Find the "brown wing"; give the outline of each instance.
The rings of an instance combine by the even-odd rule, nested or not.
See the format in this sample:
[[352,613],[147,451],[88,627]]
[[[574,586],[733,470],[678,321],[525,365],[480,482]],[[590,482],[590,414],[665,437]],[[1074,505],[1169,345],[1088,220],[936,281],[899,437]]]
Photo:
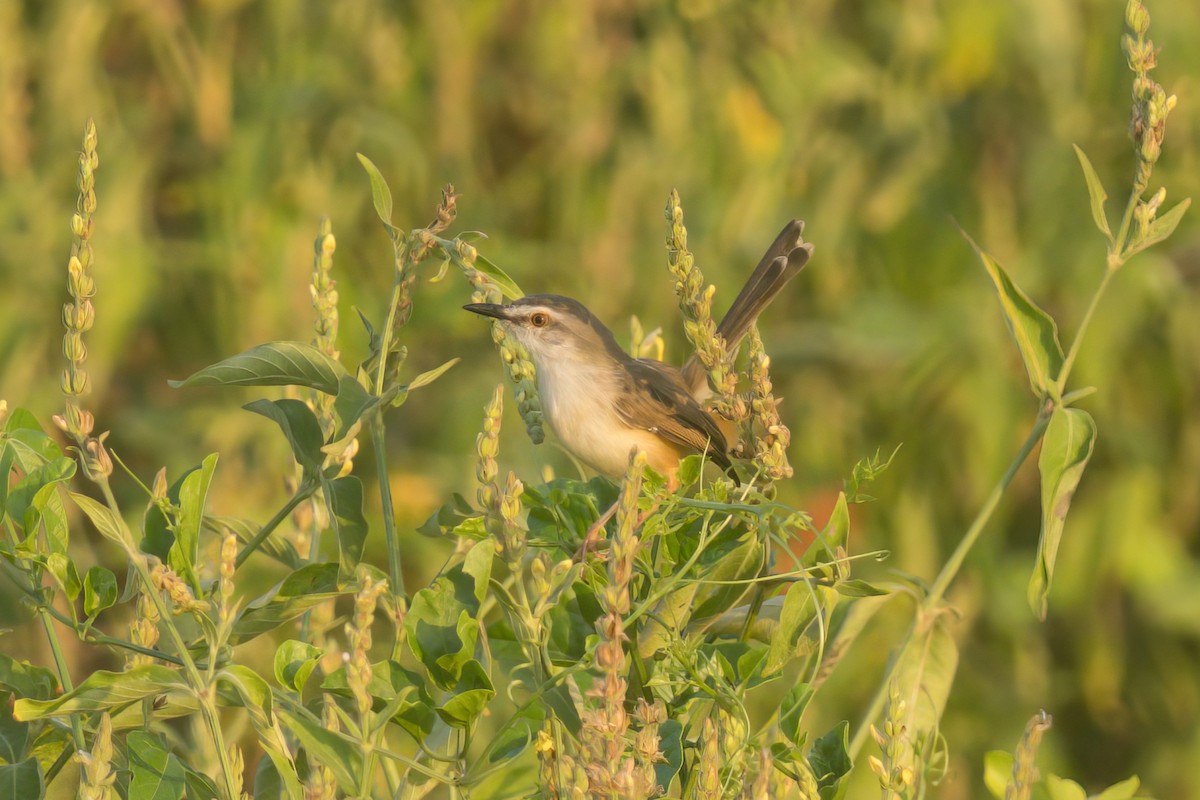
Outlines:
[[651,431],[684,450],[694,452],[707,452],[709,457],[725,470],[732,466],[727,454],[728,445],[722,432],[710,415],[691,397],[683,383],[680,372],[671,366],[647,358],[627,361],[627,376],[632,385],[625,387],[615,408],[623,420],[632,427]]

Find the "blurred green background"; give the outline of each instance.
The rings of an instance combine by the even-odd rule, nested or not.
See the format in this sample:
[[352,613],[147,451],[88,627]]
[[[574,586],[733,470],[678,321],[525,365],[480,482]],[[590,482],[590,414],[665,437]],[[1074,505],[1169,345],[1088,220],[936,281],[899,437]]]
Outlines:
[[[1085,148],[1121,209],[1133,166],[1127,131],[1130,78],[1119,45],[1125,3],[1112,0],[908,0],[773,2],[603,0],[392,3],[358,1],[0,0],[0,397],[47,418],[59,407],[60,319],[79,137],[89,114],[99,125],[97,325],[88,340],[98,429],[113,429],[110,445],[145,481],[164,463],[173,476],[215,450],[222,454],[210,509],[264,521],[285,498],[286,448],[269,423],[238,408],[255,393],[170,390],[165,382],[264,340],[312,338],[308,280],[318,217],[333,216],[346,359],[355,363],[366,347],[352,305],[378,318],[391,280],[391,255],[354,152],[370,155],[391,183],[400,227],[428,223],[444,181],[461,191],[459,229],[486,231],[481,248],[528,290],[579,296],[626,341],[630,312],[666,331],[669,358],[682,361],[682,331],[665,267],[663,205],[672,186],[681,190],[693,249],[724,304],[787,218],[804,217],[816,257],[762,321],[798,474],[781,492],[820,522],[857,459],[904,443],[891,470],[871,489],[880,501],[855,510],[854,550],[891,550],[875,576],[894,568],[931,579],[1024,438],[1037,410],[984,273],[951,221],[956,218],[1072,336],[1105,261],[1071,143]],[[943,725],[952,758],[939,797],[979,797],[984,750],[1014,747],[1027,718],[1041,707],[1055,716],[1040,763],[1094,790],[1136,772],[1157,797],[1197,796],[1200,758],[1200,225],[1193,211],[1169,243],[1135,259],[1117,278],[1095,321],[1073,377],[1100,390],[1083,403],[1099,424],[1099,443],[1067,524],[1047,622],[1036,623],[1024,599],[1040,513],[1036,468],[1027,464],[953,590],[962,662]],[[414,373],[458,355],[464,362],[397,412],[389,427],[410,586],[439,567],[442,547],[411,532],[451,491],[473,492],[473,445],[484,401],[502,374],[483,323],[459,309],[469,290],[457,275],[420,286],[407,341]],[[1151,36],[1162,49],[1157,79],[1178,98],[1154,184],[1168,186],[1168,202],[1200,194],[1200,7],[1192,0],[1153,1]],[[898,607],[875,626],[819,700],[814,725],[859,718],[908,613]],[[568,463],[549,444],[533,448],[510,412],[502,458],[528,481]],[[19,625],[24,613],[3,588],[0,625]],[[5,636],[0,649],[41,660],[34,646]],[[144,502],[128,481],[118,481],[130,511]],[[77,650],[78,664],[101,666],[104,656]],[[367,545],[376,563],[386,562],[379,536]],[[874,783],[864,768],[852,796]],[[116,557],[95,541],[92,559]]]

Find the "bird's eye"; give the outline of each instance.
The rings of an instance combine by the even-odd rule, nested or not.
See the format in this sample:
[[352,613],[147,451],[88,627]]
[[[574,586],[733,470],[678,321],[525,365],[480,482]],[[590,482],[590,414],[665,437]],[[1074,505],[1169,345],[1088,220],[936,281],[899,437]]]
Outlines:
[[530,323],[535,327],[542,328],[549,324],[550,318],[548,314],[544,312],[535,312],[530,317]]

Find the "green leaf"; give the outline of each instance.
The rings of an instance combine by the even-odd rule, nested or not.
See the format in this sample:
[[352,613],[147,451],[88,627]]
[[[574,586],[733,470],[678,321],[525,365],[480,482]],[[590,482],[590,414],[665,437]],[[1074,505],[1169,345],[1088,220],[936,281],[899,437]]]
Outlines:
[[459,362],[461,359],[456,357],[431,370],[419,374],[409,382],[407,386],[410,391],[430,384]]
[[340,564],[344,574],[351,575],[361,559],[364,545],[368,532],[368,524],[363,512],[363,488],[361,480],[355,475],[341,477],[331,481],[323,481],[326,503],[331,512],[331,519],[335,527],[339,549]]
[[1107,221],[1104,204],[1108,196],[1103,187],[1100,179],[1089,159],[1081,148],[1077,145],[1073,145],[1076,154],[1084,174],[1091,205],[1093,219],[1097,227],[1111,243],[1113,237]]
[[473,656],[479,632],[477,623],[471,616],[478,611],[477,583],[474,577],[464,572],[460,564],[437,579],[432,586],[417,592],[405,621],[409,646],[440,688],[450,691],[459,683],[463,667]]
[[663,760],[654,764],[656,783],[669,792],[672,783],[682,767],[684,758],[683,747],[683,727],[679,720],[673,719],[668,719],[659,726],[659,748],[662,753]]
[[884,596],[890,593],[887,590],[861,579],[848,579],[837,582],[835,586],[839,594],[845,597],[861,597]]
[[1077,782],[1054,775],[1047,775],[1041,784],[1045,791],[1045,796],[1050,800],[1088,800],[1086,792]]
[[1095,422],[1083,409],[1058,407],[1054,410],[1043,438],[1039,460],[1042,493],[1042,522],[1036,563],[1028,588],[1028,599],[1035,614],[1042,620],[1046,619],[1049,592],[1058,548],[1072,498],[1093,451],[1096,434]]
[[323,650],[309,643],[288,639],[277,648],[274,659],[274,673],[277,680],[281,685],[302,693],[303,689],[313,670],[324,654]]
[[[373,709],[376,713],[389,713],[391,720],[405,730],[419,743],[432,732],[436,719],[434,708],[436,704],[427,689],[425,679],[419,674],[405,668],[397,661],[381,661],[372,665],[372,676],[367,692],[374,698]],[[345,668],[342,667],[327,676],[320,686],[322,690],[333,692],[349,699],[352,695],[347,683]]]
[[13,798],[42,798],[44,793],[44,780],[41,766],[36,757],[32,757],[15,764],[7,764],[0,766],[0,797]]
[[986,753],[984,760],[984,785],[996,800],[1004,800],[1008,784],[1011,777],[1014,763],[1013,755],[1005,751],[997,750]]
[[294,457],[306,474],[314,475],[320,472],[324,459],[322,448],[325,439],[320,425],[311,408],[304,402],[296,399],[286,398],[274,401],[263,399],[257,400],[244,406],[246,410],[259,414],[277,423],[288,440]]
[[338,564],[325,562],[307,565],[295,571],[266,593],[247,604],[235,623],[231,640],[231,644],[241,644],[273,629],[325,601],[336,597],[344,593],[338,583]]
[[831,599],[836,604],[836,592],[830,588],[815,585],[806,581],[799,581],[789,586],[780,615],[778,627],[770,643],[770,649],[762,671],[764,676],[773,676],[795,657],[817,651],[817,644],[815,639],[816,631],[809,631],[818,614],[818,603],[823,605]]
[[24,757],[29,741],[30,724],[15,720],[12,716],[12,694],[8,692],[0,692],[0,762],[11,764],[15,764]]
[[492,261],[481,254],[477,253],[473,267],[488,277],[501,291],[505,298],[514,300],[524,296],[523,292],[512,278]]
[[38,700],[47,700],[56,695],[58,688],[57,678],[51,670],[24,662],[19,662],[0,651],[0,687],[20,697]]
[[145,698],[177,690],[187,690],[187,684],[177,671],[162,665],[152,664],[135,667],[123,672],[95,671],[72,691],[50,700],[18,699],[15,704],[14,718],[27,721],[79,712],[89,713],[108,710]]
[[1126,258],[1142,251],[1170,237],[1177,227],[1183,216],[1190,206],[1191,198],[1186,198],[1177,204],[1169,211],[1155,218],[1144,235],[1133,244],[1126,253]]
[[1062,369],[1064,357],[1054,320],[1031,300],[1011,279],[999,264],[985,252],[964,232],[963,234],[979,256],[993,283],[1008,327],[1017,345],[1026,368],[1033,393],[1039,398],[1043,397],[1056,380]]
[[368,175],[371,186],[373,204],[376,212],[381,221],[391,229],[392,223],[393,203],[390,190],[380,171],[368,157],[361,153],[357,153],[357,158]]
[[339,424],[332,442],[327,446],[326,451],[333,447],[338,454],[349,444],[345,439],[357,433],[361,426],[357,424],[368,410],[372,408],[379,402],[379,398],[372,394],[352,375],[346,374],[339,379],[338,389],[334,404],[334,412]]
[[127,763],[132,775],[130,780],[128,796],[129,800],[178,800],[186,791],[186,780],[184,768],[179,760],[166,745],[162,738],[141,730],[136,730],[129,733],[126,740]]
[[259,345],[198,371],[182,381],[167,381],[174,388],[226,385],[253,386],[304,386],[332,395],[338,392],[339,378],[347,373],[343,366],[311,344],[291,341],[279,341]]
[[90,617],[111,606],[116,602],[118,590],[115,575],[108,569],[98,565],[90,568],[86,574],[83,582],[84,596],[84,614]]
[[75,602],[83,588],[75,563],[67,555],[60,553],[52,553],[45,558],[46,568],[59,584],[72,604]]
[[702,588],[697,594],[692,618],[702,620],[716,617],[732,608],[750,587],[748,582],[759,574],[762,568],[765,552],[759,540],[753,535],[719,560],[704,576],[705,581],[721,582],[709,587]]
[[923,636],[911,636],[907,647],[900,654],[894,680],[898,687],[900,696],[908,705],[907,734],[912,737],[926,736],[938,727],[958,664],[958,653],[956,645],[947,628],[947,614],[942,612]]
[[258,737],[259,744],[273,763],[289,797],[293,800],[299,800],[304,795],[289,748],[277,723],[274,711],[274,695],[266,681],[254,671],[242,665],[232,664],[217,672],[218,687],[223,686],[233,689],[233,696],[221,695],[223,699],[245,708]]
[[814,694],[812,686],[808,683],[798,683],[790,689],[783,699],[780,705],[779,727],[780,731],[794,746],[799,747],[803,744],[805,735],[800,727],[803,715]]
[[850,518],[846,493],[844,491],[839,493],[838,499],[823,530],[818,534],[812,546],[806,550],[801,563],[806,567],[833,562],[838,558],[838,548],[846,546],[850,531]]
[[308,710],[291,704],[283,704],[278,711],[279,720],[297,737],[307,753],[309,763],[329,766],[342,791],[351,796],[359,796],[357,779],[363,768],[362,751],[356,742],[343,734],[330,730]]
[[196,565],[199,549],[199,537],[207,494],[216,466],[218,455],[214,453],[205,458],[200,466],[189,471],[181,483],[178,496],[179,512],[174,541],[168,553],[168,565],[187,581],[198,597],[202,594]]
[[844,720],[815,741],[808,755],[808,761],[814,775],[817,779],[819,796],[824,800],[829,800],[837,796],[841,783],[852,767],[849,755],[848,722]]
[[126,532],[124,522],[107,506],[85,495],[69,491],[69,496],[89,518],[100,533],[106,538],[116,543],[129,553],[133,550]]
[[1097,795],[1092,796],[1091,800],[1132,800],[1137,794],[1141,782],[1137,776],[1131,776],[1131,777],[1110,786]]
[[[26,513],[32,507],[36,507],[35,498],[47,488],[68,481],[75,473],[75,463],[72,459],[61,457],[46,462],[30,471],[8,490],[5,512],[15,522],[26,528]],[[6,471],[0,478],[7,485],[9,478]]]
[[468,520],[481,518],[480,512],[476,511],[460,493],[454,493],[450,501],[444,504],[416,530],[420,533],[429,537],[451,536],[458,527]]
[[462,567],[463,574],[470,577],[474,583],[474,595],[476,604],[473,610],[478,610],[479,605],[483,603],[489,586],[495,552],[495,544],[490,541],[481,541],[472,546],[465,557]]
[[435,710],[446,724],[458,728],[469,728],[495,695],[495,690],[488,674],[480,663],[473,658],[468,660],[462,665],[459,678],[450,697]]

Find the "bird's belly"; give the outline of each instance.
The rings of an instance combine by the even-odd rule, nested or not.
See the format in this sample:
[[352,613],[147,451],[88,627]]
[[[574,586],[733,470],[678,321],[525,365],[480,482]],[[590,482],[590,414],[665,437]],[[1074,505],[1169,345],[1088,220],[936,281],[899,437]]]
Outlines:
[[649,465],[664,474],[678,463],[679,453],[659,437],[648,431],[629,427],[614,410],[611,394],[616,390],[611,380],[583,370],[569,370],[558,364],[554,382],[544,381],[539,374],[539,389],[547,422],[567,450],[586,465],[607,476],[616,478],[626,474],[630,452],[636,449],[646,453]]

